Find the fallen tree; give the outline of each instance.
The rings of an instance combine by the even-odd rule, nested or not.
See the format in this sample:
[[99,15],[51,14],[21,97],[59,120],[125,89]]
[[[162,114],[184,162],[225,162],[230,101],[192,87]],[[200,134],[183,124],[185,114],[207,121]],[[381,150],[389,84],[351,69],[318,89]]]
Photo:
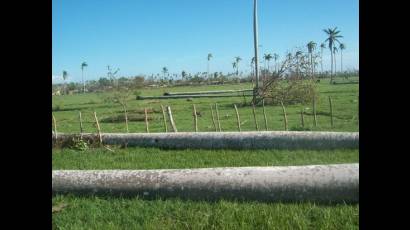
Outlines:
[[[292,149],[324,149],[347,148],[359,148],[359,133],[355,132],[321,132],[299,131],[263,131],[259,132],[253,131],[251,132],[189,132],[167,133],[101,133],[103,144],[148,147],[153,147],[173,149],[185,149],[189,148],[196,149]],[[61,146],[79,136],[76,134],[72,134],[58,133],[58,137],[57,141]],[[90,143],[98,141],[98,134],[83,133],[82,138]]]
[[306,201],[321,202],[359,202],[359,164],[336,164],[330,165],[293,166],[275,167],[248,167],[226,168],[180,169],[150,170],[53,170],[52,175],[52,188],[53,194],[68,193],[92,195],[111,195],[138,196],[149,199],[156,198],[178,197],[183,199],[204,200],[232,199],[241,200],[248,200],[294,202]]

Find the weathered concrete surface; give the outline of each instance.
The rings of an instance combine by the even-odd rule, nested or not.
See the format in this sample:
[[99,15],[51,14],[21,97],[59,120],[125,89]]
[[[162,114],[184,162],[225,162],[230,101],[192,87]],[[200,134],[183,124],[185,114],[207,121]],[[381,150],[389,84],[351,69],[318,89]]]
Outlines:
[[253,92],[253,89],[243,89],[241,90],[221,90],[209,91],[205,91],[187,92],[166,92],[163,94],[164,96],[177,95],[191,95],[208,94],[217,94],[234,93]]
[[[156,99],[172,99],[191,98],[209,98],[232,97],[242,97],[244,96],[239,94],[223,95],[204,94],[196,94],[192,95],[178,95],[160,96],[140,96],[140,95],[135,98],[138,100],[144,100],[151,99],[149,100]],[[244,95],[247,96],[253,96],[251,95]]]
[[178,197],[182,199],[205,200],[231,199],[246,200],[293,202],[305,201],[322,202],[339,202],[354,203],[359,201],[359,164],[337,164],[331,165],[294,166],[278,167],[249,167],[227,168],[181,169],[151,170],[55,170],[52,174],[52,186],[53,194],[65,193],[107,195],[118,195],[131,196],[138,195],[149,199],[157,197],[165,198],[170,197]]
[[[347,132],[315,132],[293,131],[262,131],[258,132],[190,132],[168,133],[101,133],[104,144],[133,146],[166,148],[177,149],[184,149],[188,148],[201,149],[324,149],[347,148],[359,148],[359,133],[355,132],[351,133]],[[70,134],[58,133],[59,142],[70,140],[76,135]],[[94,140],[98,140],[97,134],[83,134],[83,139]]]

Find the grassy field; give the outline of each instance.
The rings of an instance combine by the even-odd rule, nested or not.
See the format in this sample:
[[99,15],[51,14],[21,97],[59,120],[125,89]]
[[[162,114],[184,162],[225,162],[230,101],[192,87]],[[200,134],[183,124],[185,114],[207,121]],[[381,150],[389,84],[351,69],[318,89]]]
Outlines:
[[[237,131],[236,115],[233,105],[237,103],[242,124],[240,128],[244,131],[256,130],[251,106],[239,107],[244,101],[243,97],[221,98],[194,98],[191,102],[185,99],[159,100],[136,100],[135,96],[131,96],[128,102],[128,116],[143,116],[141,112],[146,108],[154,109],[155,113],[148,114],[153,119],[149,123],[150,132],[163,132],[164,130],[160,105],[171,106],[177,128],[179,132],[194,131],[192,104],[196,104],[196,109],[202,114],[198,118],[198,125],[199,131],[214,131],[210,108],[211,104],[218,103],[222,131]],[[324,130],[341,131],[358,131],[357,119],[358,105],[358,84],[351,84],[329,85],[328,80],[324,80],[318,85],[320,97],[317,103],[317,111],[318,127],[313,127],[313,120],[312,105],[291,105],[286,107],[288,122],[289,130],[300,128],[300,110],[305,107],[305,128],[316,131]],[[79,132],[80,128],[77,112],[82,111],[85,132],[96,132],[93,115],[93,111],[96,111],[99,120],[125,115],[120,104],[104,103],[104,99],[110,93],[91,93],[74,95],[54,96],[52,102],[54,115],[57,121],[57,131],[62,132]],[[237,84],[233,85],[201,86],[146,89],[139,90],[142,95],[161,95],[165,92],[195,91],[251,88],[251,84]],[[269,130],[284,130],[283,115],[281,106],[266,106],[266,110]],[[125,122],[100,122],[102,132],[126,132]],[[145,121],[129,121],[129,132],[145,132]],[[265,129],[262,107],[257,107],[256,112],[260,129]],[[331,129],[330,122],[328,96],[331,96],[333,103],[334,127]],[[251,98],[247,97],[245,101],[250,102]]]
[[[159,200],[147,200],[137,197],[131,198],[59,195],[52,197],[53,205],[68,205],[59,212],[53,213],[53,228],[60,229],[272,229],[358,229],[358,221],[359,205],[344,204],[332,205],[320,205],[312,203],[270,203],[231,201],[208,202],[204,201],[190,201],[175,199]],[[114,147],[114,153],[104,149],[91,149],[84,151],[77,151],[70,149],[53,149],[52,158],[52,169],[146,169],[262,166],[297,165],[351,163],[359,161],[359,150],[334,150],[330,151],[302,150],[291,151],[282,150],[165,150],[154,148],[130,148],[122,149]],[[305,124],[312,130],[357,131],[358,84],[329,85],[327,80],[319,84],[320,96],[318,108],[318,127],[314,128],[312,116],[305,115]],[[146,107],[160,111],[160,104],[171,105],[179,131],[193,131],[192,102],[203,115],[199,118],[199,131],[213,131],[209,104],[217,102],[220,110],[222,130],[227,131],[236,131],[236,119],[233,104],[243,103],[243,98],[197,99],[186,101],[186,99],[137,101],[134,96],[129,102],[129,112]],[[92,117],[92,111],[96,111],[100,119],[123,113],[120,106],[102,102],[107,93],[53,97],[53,108],[60,107],[58,111],[52,111],[56,118],[59,132],[79,132],[78,111],[82,110],[86,132],[95,132]],[[141,89],[142,95],[159,95],[166,91],[192,91],[251,88],[247,83],[235,85],[187,87],[179,87],[163,89]],[[283,119],[281,107],[267,106],[269,130],[283,130]],[[294,105],[287,108],[289,127],[296,129],[300,124],[300,110],[303,106],[309,114],[311,105]],[[255,130],[250,106],[239,108],[242,122],[246,121],[242,126],[242,130]],[[155,113],[150,125],[150,132],[163,132],[162,113]],[[103,132],[125,132],[125,123],[103,123],[101,125]],[[334,105],[335,128],[330,127],[328,96],[332,97]],[[130,132],[145,132],[145,122],[134,122],[129,122]],[[259,127],[264,128],[262,108],[257,108]]]

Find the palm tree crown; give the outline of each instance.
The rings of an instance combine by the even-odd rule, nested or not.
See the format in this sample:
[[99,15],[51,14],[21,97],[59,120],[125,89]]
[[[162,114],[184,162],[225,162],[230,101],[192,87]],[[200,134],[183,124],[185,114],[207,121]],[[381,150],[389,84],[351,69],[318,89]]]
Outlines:
[[65,70],[63,70],[62,76],[63,80],[66,80],[68,76],[68,72]]
[[269,52],[268,54],[264,54],[264,58],[266,61],[270,61],[273,57]]
[[88,64],[85,62],[84,61],[81,65],[81,67],[82,71],[85,67],[88,67]]
[[317,44],[313,41],[311,41],[307,44],[308,52],[311,53],[315,50]]
[[337,30],[337,27],[331,29],[330,28],[322,30],[327,34],[328,38],[324,41],[327,42],[328,42],[328,46],[330,50],[332,50],[332,46],[333,48],[335,42],[339,43],[340,45],[340,40],[339,42],[338,38],[342,38],[344,36],[339,35],[340,31]]

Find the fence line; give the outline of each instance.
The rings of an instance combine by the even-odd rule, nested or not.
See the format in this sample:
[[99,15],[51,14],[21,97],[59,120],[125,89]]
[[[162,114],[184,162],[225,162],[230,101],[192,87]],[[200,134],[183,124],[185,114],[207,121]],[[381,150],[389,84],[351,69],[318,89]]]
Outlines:
[[[78,117],[73,119],[68,118],[59,119],[60,130],[66,127],[65,123],[75,123],[79,122],[80,134],[81,139],[86,127],[84,126],[92,123],[96,125],[98,132],[101,133],[101,122],[111,122],[107,118],[112,117],[112,113],[107,112],[100,114],[99,118],[96,117],[96,112],[94,111],[93,121],[87,116],[84,117],[82,112],[78,110]],[[147,107],[143,109],[144,113],[144,117],[139,118],[137,116],[138,121],[145,121],[145,130],[148,134],[150,132],[149,121],[150,119],[161,120],[161,115],[162,117],[163,128],[165,132],[168,132],[167,118],[164,105],[161,105],[160,115],[156,109],[152,117],[147,114],[153,109]],[[301,108],[300,113],[300,127],[304,128],[308,128],[312,127],[311,125],[306,125],[306,120],[305,115],[313,116],[313,128],[318,126],[318,119],[317,115],[325,112],[323,110],[318,113],[317,109],[318,107],[316,98],[313,98],[312,105],[313,109],[312,113],[307,113],[304,107]],[[264,119],[265,130],[268,131],[267,117],[269,114],[266,109],[264,100],[262,100],[262,108],[258,108],[253,104],[249,107],[253,116],[254,124],[253,129],[249,129],[250,124],[246,124],[248,128],[244,130],[254,130],[261,131],[263,128],[259,126],[257,118],[257,109],[261,109],[263,113]],[[215,103],[216,114],[214,114],[212,103],[211,106],[211,114],[213,127],[216,132],[222,132],[220,111],[218,103]],[[329,110],[325,114],[330,117],[330,127],[334,129],[335,117],[333,106],[335,105],[332,97],[328,96]],[[192,104],[193,114],[193,126],[192,130],[199,132],[198,120],[201,114],[199,114],[197,104]],[[285,130],[293,129],[294,128],[289,126],[289,115],[286,111],[285,105],[282,102],[280,105],[282,109]],[[237,131],[241,132],[243,129],[239,114],[238,105],[234,104],[235,113],[236,115]],[[126,132],[129,133],[129,121],[130,123],[129,111],[125,108],[123,108],[123,117],[125,120]],[[178,132],[176,126],[174,119],[172,116],[171,108],[167,105],[169,119],[173,132]],[[55,115],[53,113],[53,137],[57,139],[57,123]],[[161,127],[160,123],[154,122],[154,133]],[[359,123],[359,111],[357,111],[357,123]],[[224,131],[232,131],[234,128],[229,128]],[[206,132],[210,130],[208,125],[208,129],[202,130]],[[110,123],[109,130],[113,127]],[[226,107],[222,111],[226,112]],[[230,117],[232,113],[228,111]],[[292,114],[298,114],[298,112],[290,114],[293,116]],[[224,115],[222,119],[227,119]],[[109,121],[101,121],[104,119]],[[116,118],[121,117],[121,114]],[[136,121],[131,118],[131,121]],[[123,122],[121,119],[119,123]],[[276,117],[279,115],[273,115]]]

